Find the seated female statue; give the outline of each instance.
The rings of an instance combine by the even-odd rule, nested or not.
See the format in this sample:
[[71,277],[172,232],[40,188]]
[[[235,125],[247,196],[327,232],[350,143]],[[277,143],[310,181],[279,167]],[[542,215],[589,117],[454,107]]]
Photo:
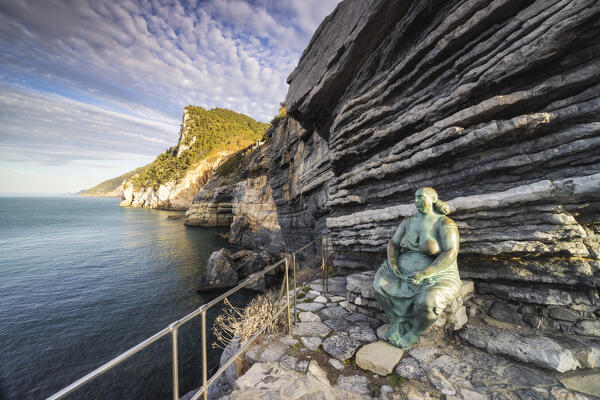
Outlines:
[[461,284],[456,261],[459,247],[459,237],[456,223],[446,216],[449,212],[449,205],[439,200],[434,188],[424,187],[417,190],[415,194],[416,213],[410,217],[403,220],[388,244],[387,259],[376,272],[373,284],[377,300],[390,319],[391,325],[387,335],[387,341],[399,347],[408,347],[418,340],[421,334],[437,320],[446,306],[459,296]]

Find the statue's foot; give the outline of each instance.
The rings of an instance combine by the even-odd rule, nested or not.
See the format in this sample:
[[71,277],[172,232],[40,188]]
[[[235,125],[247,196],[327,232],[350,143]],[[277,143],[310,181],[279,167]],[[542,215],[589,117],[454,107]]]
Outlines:
[[388,330],[386,334],[386,340],[397,347],[404,348],[410,347],[412,344],[418,340],[418,336],[414,334],[410,322],[404,322],[396,323],[391,326]]
[[407,348],[411,346],[417,341],[419,337],[413,333],[409,332],[403,334],[397,333],[399,332],[395,332],[388,336],[387,340],[389,342],[397,347],[403,348]]

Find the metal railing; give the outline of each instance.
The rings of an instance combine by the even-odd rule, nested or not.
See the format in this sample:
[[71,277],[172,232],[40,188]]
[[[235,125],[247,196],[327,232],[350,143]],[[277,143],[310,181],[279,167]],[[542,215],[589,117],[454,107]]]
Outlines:
[[[296,254],[311,246],[315,242],[310,242],[291,254],[287,254],[284,258],[249,276],[241,283],[182,318],[172,323],[167,327],[76,381],[46,399],[49,400],[61,399],[121,363],[166,335],[171,334],[173,393],[173,400],[179,400],[178,342],[178,328],[199,315],[201,316],[201,326],[202,334],[201,339],[202,361],[202,387],[193,395],[192,400],[198,400],[202,394],[205,400],[208,396],[208,389],[225,371],[256,339],[262,333],[287,309],[288,333],[291,329],[289,273],[290,262],[293,267],[293,295],[294,321],[298,320],[296,316]],[[206,312],[212,307],[251,283],[255,280],[278,267],[285,264],[285,274],[284,281],[286,296],[286,302],[268,322],[245,343],[241,347],[224,365],[219,368],[211,378],[207,380],[206,323]]]

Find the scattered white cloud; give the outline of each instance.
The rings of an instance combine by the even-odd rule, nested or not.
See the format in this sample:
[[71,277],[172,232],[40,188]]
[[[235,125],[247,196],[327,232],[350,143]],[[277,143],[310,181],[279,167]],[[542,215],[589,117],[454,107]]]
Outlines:
[[77,158],[94,160],[98,152],[106,153],[103,159],[118,158],[140,152],[154,155],[175,143],[183,107],[190,104],[206,107],[226,107],[267,122],[276,112],[287,91],[286,78],[293,69],[317,26],[335,7],[339,0],[244,1],[240,0],[192,0],[179,2],[167,0],[65,0],[61,1],[21,0],[0,3],[0,143],[3,160],[27,159],[47,163],[67,163]]

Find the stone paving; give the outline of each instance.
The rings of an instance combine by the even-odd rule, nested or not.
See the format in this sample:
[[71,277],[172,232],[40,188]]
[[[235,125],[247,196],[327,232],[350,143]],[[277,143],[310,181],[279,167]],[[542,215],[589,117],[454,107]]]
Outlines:
[[[506,352],[493,343],[499,340],[509,347],[503,335],[520,335],[503,326],[485,325],[485,320],[471,319],[467,328],[454,335],[456,314],[460,308],[465,312],[462,302],[454,306],[453,316],[447,312],[411,349],[401,350],[381,340],[387,328],[384,315],[368,309],[370,303],[368,288],[362,287],[360,281],[370,283],[367,276],[350,277],[347,285],[345,276],[329,279],[329,293],[323,293],[321,280],[313,282],[298,291],[298,321],[289,337],[266,337],[247,351],[244,356],[250,367],[246,373],[235,381],[235,391],[221,399],[303,399],[365,399],[396,400],[400,399],[495,400],[536,400],[553,399],[576,400],[598,400],[598,392],[590,392],[600,377],[597,369],[579,376],[559,374],[559,368],[548,368],[547,365],[569,365],[573,360],[562,353],[546,352],[548,360],[544,368],[513,355],[524,348]],[[600,350],[595,347],[587,348],[585,342],[575,355],[588,365],[595,365],[600,356]],[[485,331],[485,335],[477,338],[483,342],[475,347],[459,337]],[[356,297],[353,293],[364,292],[360,300],[364,314],[356,310]],[[544,336],[530,343],[538,344],[538,353],[544,353]],[[467,281],[467,290],[472,292],[472,285]],[[515,341],[514,346],[524,346]]]

